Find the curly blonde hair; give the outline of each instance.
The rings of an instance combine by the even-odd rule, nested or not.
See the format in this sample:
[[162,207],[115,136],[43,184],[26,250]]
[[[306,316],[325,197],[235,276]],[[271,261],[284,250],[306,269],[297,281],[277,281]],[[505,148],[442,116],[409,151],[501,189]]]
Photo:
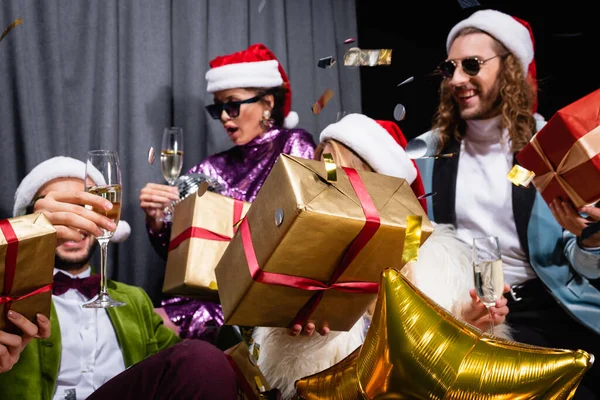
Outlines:
[[[534,85],[530,80],[523,77],[523,67],[516,56],[509,52],[503,44],[494,38],[494,50],[499,54],[504,54],[496,83],[499,88],[499,94],[496,104],[501,110],[501,126],[508,129],[512,152],[518,152],[529,142],[536,130],[535,119],[532,112],[536,96]],[[443,79],[440,85],[440,102],[433,120],[433,129],[439,129],[440,135],[440,150],[453,138],[460,142],[465,132],[466,124],[460,117],[459,111],[452,94],[448,79]],[[470,27],[458,32],[457,37],[475,33],[487,33],[475,28]]]

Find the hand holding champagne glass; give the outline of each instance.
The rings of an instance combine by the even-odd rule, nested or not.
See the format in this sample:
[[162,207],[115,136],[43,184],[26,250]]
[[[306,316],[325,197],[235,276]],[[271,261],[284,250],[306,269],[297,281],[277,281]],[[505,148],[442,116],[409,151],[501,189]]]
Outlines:
[[[112,203],[113,207],[109,210],[93,208],[94,211],[109,218],[117,225],[120,219],[122,192],[120,165],[117,152],[106,150],[94,150],[88,152],[88,156],[86,166],[86,175],[85,188],[86,192],[100,196]],[[102,234],[96,237],[101,249],[100,288],[99,294],[89,302],[83,305],[84,308],[106,308],[122,306],[126,303],[116,301],[110,297],[107,291],[106,265],[107,263],[107,245],[115,232],[101,228]]]
[[[169,128],[165,128],[162,139],[161,160],[161,167],[163,176],[169,185],[173,186],[181,171],[183,164],[183,132],[181,128],[175,127],[171,127]],[[172,221],[174,209],[172,203],[169,203],[167,207],[164,208],[163,213],[164,214],[163,221],[168,222]]]
[[497,300],[503,296],[504,288],[504,276],[498,238],[494,236],[487,236],[489,237],[473,238],[472,258],[475,284],[475,288],[480,299],[485,306],[490,317],[490,334],[494,334],[494,323],[490,308],[494,306]]

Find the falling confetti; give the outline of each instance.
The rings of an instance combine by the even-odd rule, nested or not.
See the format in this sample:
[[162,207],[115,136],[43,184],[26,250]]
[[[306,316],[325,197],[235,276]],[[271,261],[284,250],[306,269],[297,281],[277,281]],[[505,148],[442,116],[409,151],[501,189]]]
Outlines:
[[326,57],[319,59],[318,63],[318,67],[321,68],[325,68],[333,66],[336,62],[334,57],[333,56],[329,56],[327,57]]
[[472,7],[480,6],[480,3],[476,0],[458,0],[459,5],[464,9]]
[[397,85],[397,87],[399,87],[403,85],[414,81],[414,76],[412,76],[408,78],[402,82]]
[[406,111],[405,107],[401,104],[397,104],[394,109],[393,113],[394,119],[398,121],[402,121],[405,117],[406,113]]
[[317,115],[318,114],[322,111],[328,102],[330,101],[334,94],[334,92],[327,88],[314,105],[311,107],[313,114]]
[[350,44],[355,42],[355,39],[353,38],[349,38],[345,40],[344,39],[344,44]]
[[2,41],[9,32],[14,28],[22,23],[22,18],[20,18],[14,21],[5,29],[0,37],[0,41]]
[[392,49],[370,49],[366,50],[355,47],[351,47],[346,53],[344,57],[344,66],[367,66],[390,65],[392,58]]
[[418,199],[418,200],[433,196],[437,194],[437,192],[429,192],[429,193],[422,195],[416,198]]
[[148,151],[148,162],[151,166],[154,162],[155,156],[155,151],[153,147],[150,147]]
[[259,5],[258,8],[258,12],[261,13],[264,8],[265,7],[267,2],[266,0],[262,0]]

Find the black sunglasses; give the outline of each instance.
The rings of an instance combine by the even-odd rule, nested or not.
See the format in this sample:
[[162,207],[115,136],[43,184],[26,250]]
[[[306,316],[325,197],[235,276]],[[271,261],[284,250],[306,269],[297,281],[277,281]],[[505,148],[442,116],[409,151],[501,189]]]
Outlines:
[[501,55],[496,55],[485,60],[481,60],[477,57],[468,57],[461,60],[447,60],[441,63],[438,67],[442,74],[446,78],[452,78],[457,67],[457,64],[460,64],[463,70],[467,75],[472,76],[476,76],[479,72],[483,64],[495,58],[503,56]]
[[235,118],[239,116],[241,104],[246,104],[258,102],[264,95],[258,95],[256,96],[245,100],[239,101],[232,101],[221,103],[217,103],[209,105],[205,107],[208,112],[213,119],[220,119],[223,109],[231,118]]

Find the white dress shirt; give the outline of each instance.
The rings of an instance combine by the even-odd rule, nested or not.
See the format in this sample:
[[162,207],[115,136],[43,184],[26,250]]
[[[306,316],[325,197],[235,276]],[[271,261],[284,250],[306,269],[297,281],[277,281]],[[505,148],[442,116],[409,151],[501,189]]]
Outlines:
[[519,242],[513,210],[512,191],[512,183],[505,177],[513,165],[513,154],[507,130],[500,127],[500,116],[487,120],[467,120],[466,136],[461,141],[456,190],[456,209],[457,235],[462,240],[472,245],[473,237],[498,236],[504,270],[505,282],[511,286],[536,277],[535,273],[529,263],[526,255]]
[[[52,297],[59,321],[62,347],[59,371],[53,400],[84,400],[107,381],[125,369],[125,364],[114,328],[105,309],[94,309],[82,308],[82,304],[89,300],[75,289],[70,289],[62,295]],[[84,272],[76,276],[64,271],[54,270],[55,275],[59,271],[71,277],[85,278],[90,276],[91,267]]]

